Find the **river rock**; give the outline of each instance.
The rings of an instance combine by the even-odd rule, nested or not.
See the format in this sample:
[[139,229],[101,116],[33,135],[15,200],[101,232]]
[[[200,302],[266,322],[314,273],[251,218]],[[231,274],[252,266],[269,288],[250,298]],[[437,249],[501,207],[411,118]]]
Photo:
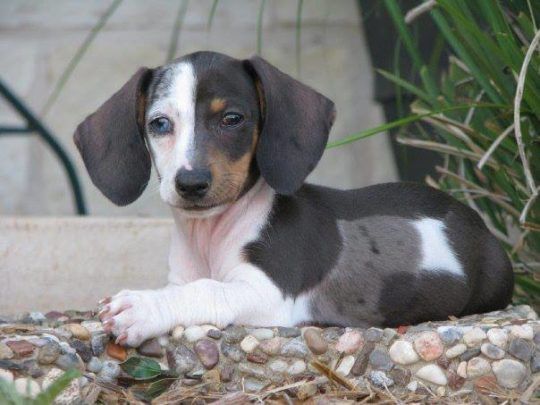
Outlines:
[[467,346],[463,343],[459,343],[447,349],[446,353],[445,354],[448,359],[452,359],[462,354],[467,350]]
[[404,365],[412,364],[416,362],[420,359],[413,346],[411,343],[405,340],[397,340],[391,345],[389,352],[390,357],[394,362],[399,364]]
[[516,338],[512,339],[508,348],[508,352],[513,356],[517,358],[526,362],[530,361],[534,352],[534,348],[533,344],[529,341],[522,338]]
[[197,354],[201,362],[205,368],[209,370],[215,367],[219,361],[219,351],[215,343],[208,339],[201,339],[195,343],[194,348],[195,353]]
[[184,330],[184,336],[188,342],[195,342],[200,339],[201,339],[206,336],[206,332],[201,326],[193,325],[194,326],[190,326]]
[[292,339],[283,345],[281,349],[281,355],[288,357],[293,357],[304,358],[309,355],[309,349],[301,338],[297,337]]
[[153,338],[145,341],[137,348],[137,352],[142,355],[150,357],[161,358],[163,354],[162,346],[157,338]]
[[28,394],[31,398],[35,398],[41,391],[39,384],[34,380],[30,378],[18,378],[14,381],[14,385],[17,392],[22,395],[26,395]]
[[380,370],[388,371],[393,368],[393,363],[387,351],[381,348],[372,351],[369,357],[369,362],[372,368]]
[[508,333],[506,330],[499,328],[493,328],[489,330],[488,330],[487,334],[488,340],[489,338],[490,343],[504,350],[506,348],[508,340]]
[[364,339],[362,333],[357,330],[347,330],[344,334],[340,336],[336,345],[335,348],[337,351],[342,352],[346,354],[353,354],[357,351],[362,347],[364,343]]
[[424,361],[431,361],[436,359],[442,355],[444,349],[443,344],[439,336],[436,332],[424,332],[414,339],[414,347],[416,351]]
[[416,372],[416,376],[428,382],[438,385],[443,386],[447,384],[447,378],[443,370],[438,366],[434,364],[429,364],[422,367]]
[[251,335],[247,335],[247,336],[243,338],[240,344],[241,349],[246,353],[251,353],[256,349],[259,344],[260,343],[258,339]]
[[305,330],[303,337],[306,343],[311,352],[317,355],[320,355],[326,353],[328,349],[328,344],[322,337],[319,330],[314,328],[309,328]]
[[180,344],[172,350],[167,350],[167,357],[169,368],[175,370],[178,374],[182,375],[192,370],[196,366],[197,362],[197,357],[195,353],[183,344]]
[[55,363],[61,353],[61,349],[59,344],[54,341],[49,341],[48,343],[39,349],[38,355],[37,359],[40,364],[46,365]]
[[487,374],[491,371],[490,364],[488,361],[481,357],[476,357],[469,360],[467,364],[467,374],[468,378],[476,378]]
[[483,340],[487,338],[486,334],[482,329],[477,327],[473,327],[472,329],[468,331],[464,334],[463,339],[466,345],[470,347],[473,347],[480,346]]
[[73,337],[80,340],[89,340],[91,336],[89,331],[83,326],[79,324],[75,323],[72,323],[64,325],[64,328],[70,331]]
[[5,343],[1,342],[0,343],[0,360],[5,360],[10,359],[14,357],[14,353],[13,352]]
[[527,375],[527,370],[523,364],[515,360],[509,359],[502,359],[504,360],[497,361],[492,364],[492,368],[495,375],[499,384],[504,388],[513,389],[518,387]]
[[114,361],[103,361],[101,371],[98,373],[99,377],[105,381],[110,382],[115,382],[117,377],[120,375],[121,370],[119,364]]
[[491,343],[483,343],[481,347],[481,352],[487,357],[491,359],[498,360],[502,359],[505,355],[505,351],[499,347]]

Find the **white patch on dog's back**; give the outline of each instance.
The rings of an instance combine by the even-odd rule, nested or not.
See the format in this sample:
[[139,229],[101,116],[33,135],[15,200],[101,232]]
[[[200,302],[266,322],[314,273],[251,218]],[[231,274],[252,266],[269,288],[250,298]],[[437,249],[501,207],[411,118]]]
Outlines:
[[194,148],[196,91],[197,83],[195,72],[191,63],[182,63],[174,67],[173,80],[171,87],[171,97],[179,115],[179,122],[177,122],[180,130],[176,132],[178,137],[175,147],[175,166],[179,169],[184,168],[188,170],[192,170],[190,159]]
[[442,221],[431,218],[424,218],[411,222],[419,233],[421,240],[421,267],[423,271],[443,272],[447,272],[460,277],[464,277],[464,271],[448,241],[445,231],[446,226]]

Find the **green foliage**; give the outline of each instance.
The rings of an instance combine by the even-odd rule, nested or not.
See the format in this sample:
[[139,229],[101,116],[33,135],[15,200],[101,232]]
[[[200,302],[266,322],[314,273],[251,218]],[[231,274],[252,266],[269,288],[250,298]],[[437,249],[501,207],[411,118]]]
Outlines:
[[136,380],[146,380],[151,379],[157,377],[162,374],[161,368],[158,362],[147,358],[137,357],[133,356],[128,359],[124,362],[120,364],[121,369]]
[[[441,177],[427,180],[432,184],[454,195],[481,212],[493,231],[504,243],[516,266],[517,278],[516,301],[540,302],[540,167],[540,55],[538,48],[540,33],[536,27],[540,16],[540,2],[523,0],[438,0],[429,12],[451,53],[447,72],[435,72],[421,57],[412,33],[396,0],[385,0],[384,4],[421,79],[419,84],[408,82],[395,73],[379,72],[386,78],[417,98],[410,107],[414,115],[386,125],[387,128],[401,127],[400,143],[436,151],[444,156],[444,166],[436,168]],[[426,136],[426,131],[418,126],[418,120],[433,127],[435,135]],[[448,108],[452,106],[461,106],[466,108]]]
[[80,372],[76,370],[68,370],[54,381],[47,388],[34,398],[31,398],[26,395],[22,395],[16,391],[14,385],[0,378],[0,404],[11,405],[45,405],[52,404],[55,398],[75,379],[81,376]]

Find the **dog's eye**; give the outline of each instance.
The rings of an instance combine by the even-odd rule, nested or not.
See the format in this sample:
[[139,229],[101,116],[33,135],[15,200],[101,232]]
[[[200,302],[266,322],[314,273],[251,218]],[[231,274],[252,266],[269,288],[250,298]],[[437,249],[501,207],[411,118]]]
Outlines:
[[224,115],[221,121],[221,125],[225,127],[231,127],[235,126],[239,124],[243,121],[243,117],[241,114],[228,112]]
[[161,135],[170,133],[172,130],[172,124],[170,120],[164,117],[159,117],[150,122],[150,128],[154,133],[159,134]]

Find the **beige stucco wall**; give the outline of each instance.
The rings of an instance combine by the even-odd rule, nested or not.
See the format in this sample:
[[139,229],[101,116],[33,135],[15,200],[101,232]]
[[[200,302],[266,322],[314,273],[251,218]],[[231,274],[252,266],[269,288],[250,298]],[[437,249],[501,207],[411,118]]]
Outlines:
[[[288,0],[268,0],[265,8],[262,55],[279,67],[316,88],[336,101],[339,116],[331,136],[336,139],[381,123],[381,111],[371,100],[372,70],[368,59],[355,0],[312,0],[304,2],[302,31],[301,70],[297,73],[295,59],[295,34],[296,2]],[[179,1],[159,1],[129,0],[122,3],[79,64],[45,121],[76,160],[92,214],[104,216],[166,216],[168,210],[160,203],[155,177],[139,201],[126,208],[114,207],[92,186],[72,143],[71,136],[76,125],[125,82],[139,65],[155,66],[164,62]],[[36,111],[40,111],[64,68],[98,18],[110,6],[110,1],[39,0],[0,0],[0,76]],[[73,211],[65,176],[50,151],[35,138],[3,137],[0,141],[0,215],[70,215]],[[211,31],[205,26],[213,0],[190,1],[179,41],[179,54],[205,49],[221,51],[243,59],[256,51],[256,24],[260,1],[251,0],[229,0],[219,2]],[[394,179],[395,172],[386,137],[377,136],[343,148],[328,151],[310,180],[338,187],[353,187]],[[0,101],[0,124],[16,124],[18,119]]]

